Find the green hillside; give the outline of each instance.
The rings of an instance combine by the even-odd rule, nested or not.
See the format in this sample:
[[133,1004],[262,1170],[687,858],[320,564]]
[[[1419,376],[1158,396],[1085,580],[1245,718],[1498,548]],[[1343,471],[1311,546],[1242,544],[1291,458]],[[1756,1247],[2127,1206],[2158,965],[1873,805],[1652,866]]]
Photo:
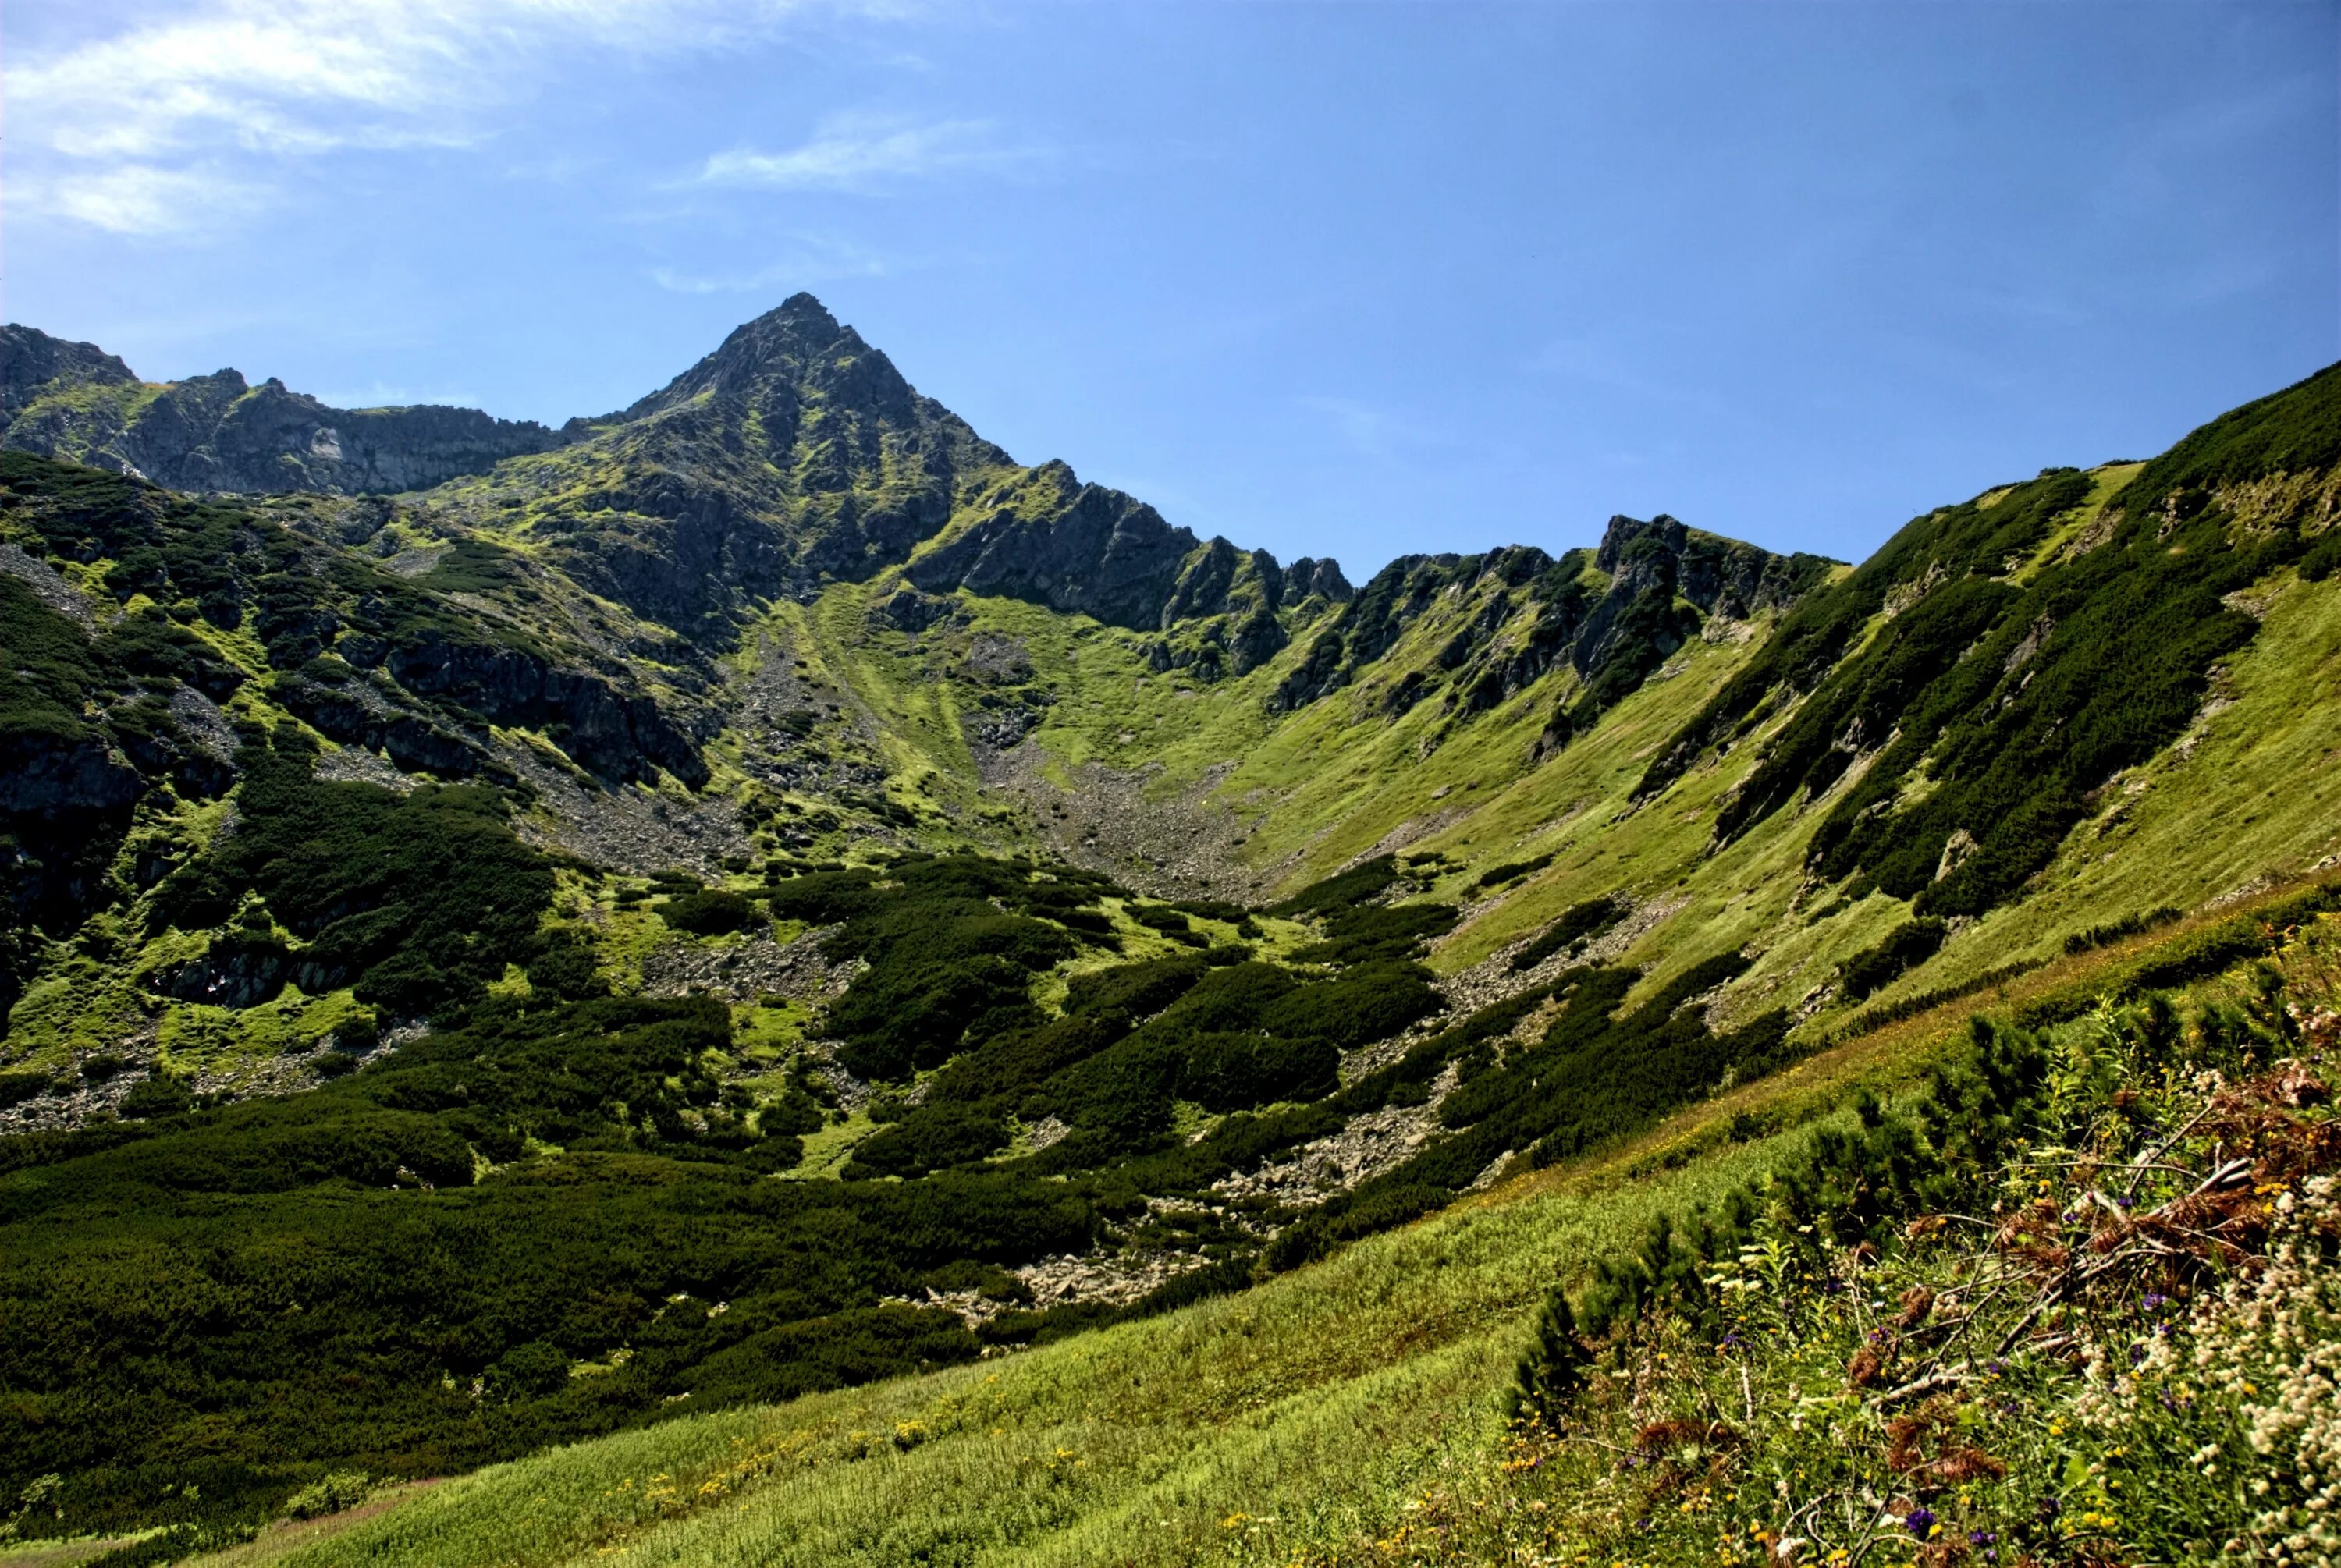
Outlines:
[[[1867,1244],[1896,1280],[1968,1279],[1909,1222],[1984,1199],[2044,1143],[2135,1161],[2141,1132],[2210,1115],[2171,1074],[2261,1074],[2333,1005],[2328,874],[2341,854],[2341,367],[2233,412],[2149,462],[2049,471],[1917,518],[1853,568],[1620,516],[1588,549],[1401,558],[1365,582],[1178,531],[1133,497],[1011,461],[801,295],[647,400],[422,491],[185,495],[72,462],[125,441],[135,378],[88,354],[0,442],[0,880],[11,914],[0,948],[0,1484],[15,1534],[131,1563],[216,1548],[340,1561],[1027,1562],[1687,1560],[1796,1532],[1750,1501],[1794,1398],[1650,1439],[1659,1404],[1716,1401],[1714,1276],[1760,1241],[1818,1280]],[[1869,1523],[1797,1527],[1855,1558],[1934,1547],[1874,1474],[1839,1487]],[[2155,1293],[2207,1312],[2272,1255],[2266,1227]],[[1842,1348],[1827,1315],[1763,1321],[1766,1377]],[[1990,1015],[1988,1136],[1939,1111],[1967,1101],[1968,1008]],[[2039,1432],[2087,1403],[2042,1370]],[[2017,1539],[2009,1492],[1959,1528]],[[2166,1536],[2116,1532],[2126,1553],[2187,1554]],[[1510,1393],[1542,1303],[1541,1367]]]
[[[2294,1371],[2282,1324],[2330,1335],[2330,1274],[2283,1282],[2278,1321],[2250,1312],[2250,1281],[2220,1288],[2209,1242],[2169,1273],[2137,1257],[2044,1321],[2026,1316],[2057,1265],[2010,1254],[1973,1338],[2002,1347],[1993,1369],[1927,1406],[1888,1397],[1958,1350],[1923,1328],[1996,1261],[1908,1219],[2013,1198],[2090,1234],[2088,1191],[2118,1188],[2140,1215],[2166,1207],[2217,1164],[2197,1073],[2246,1077],[2283,1133],[2219,1216],[2224,1236],[2257,1248],[2330,1226],[2330,1113],[2266,1068],[2272,1057],[2330,1047],[2340,926],[2292,905],[2260,966],[2197,983],[2172,1005],[2139,979],[2199,972],[2221,938],[2197,931],[1996,1012],[1991,1047],[2013,1076],[2004,1102],[1965,1091],[2027,1139],[1983,1142],[1947,1176],[1914,1155],[1950,1144],[1936,1065],[1967,1084],[1968,1032],[1953,1016],[1898,1039],[1891,1054],[1844,1047],[1788,1083],[1738,1091],[1648,1142],[1530,1179],[1236,1296],[971,1367],[720,1415],[696,1415],[382,1500],[389,1506],[280,1530],[214,1561],[245,1563],[1391,1563],[1756,1560],[1791,1535],[1850,1561],[1907,1562],[1928,1546],[1980,1533],[2057,1561],[2139,1551],[2163,1560],[2271,1560],[2289,1536],[2314,1529],[2315,1433],[2277,1415],[2274,1443],[2255,1446]],[[1536,1301],[1559,1282],[1579,1295],[1581,1336],[1603,1267],[1648,1260],[1659,1216],[1721,1214],[1748,1187],[1835,1218],[1828,1239],[1761,1218],[1724,1264],[1657,1254],[1667,1289],[1582,1358],[1573,1397],[1554,1401],[1550,1360],[1534,1358]],[[1888,1377],[1858,1370],[1864,1338],[1880,1322],[1900,1334]],[[2140,1367],[2116,1391],[2087,1374],[2106,1352]],[[2208,1379],[2187,1370],[2197,1343],[2235,1357]],[[1522,1384],[1551,1402],[1549,1422],[1516,1414]],[[2161,1162],[2148,1184],[2124,1180],[2123,1160]],[[1872,1087],[1883,1108],[1831,1109]],[[1899,1175],[1875,1188],[1845,1178],[1873,1168]]]

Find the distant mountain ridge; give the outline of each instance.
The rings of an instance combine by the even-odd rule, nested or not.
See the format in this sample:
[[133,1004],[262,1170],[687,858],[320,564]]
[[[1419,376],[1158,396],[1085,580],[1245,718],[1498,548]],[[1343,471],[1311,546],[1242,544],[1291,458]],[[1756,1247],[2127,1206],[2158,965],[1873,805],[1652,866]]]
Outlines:
[[[443,407],[337,411],[271,380],[254,389],[233,370],[159,387],[143,382],[115,356],[18,325],[5,328],[0,447],[110,468],[179,490],[252,494],[428,492],[450,514],[500,524],[519,520],[549,537],[580,584],[695,638],[723,638],[756,601],[814,591],[824,576],[857,580],[898,564],[918,590],[1003,595],[1165,637],[1154,663],[1206,680],[1249,673],[1288,644],[1293,610],[1309,601],[1345,606],[1356,591],[1333,559],[1303,558],[1283,568],[1270,552],[1199,538],[1127,492],[1083,481],[1061,460],[1025,469],[903,378],[890,359],[804,293],[743,325],[664,387],[615,413],[549,427]],[[1698,533],[1661,517],[1650,561],[1680,560],[1688,601],[1739,616],[1786,602],[1816,558],[1789,558]],[[1631,599],[1674,571],[1645,565],[1626,573],[1622,600],[1593,613],[1580,670],[1609,667],[1600,640]],[[1355,676],[1355,654],[1279,694],[1286,707]],[[1615,519],[1597,565],[1611,572],[1629,536]],[[1556,564],[1533,550],[1502,568],[1537,575]],[[1513,687],[1550,663],[1535,651],[1510,668]],[[1427,558],[1408,558],[1383,571],[1419,575]]]
[[[887,357],[802,293],[742,326],[665,387],[608,416],[572,419],[557,430],[452,407],[335,410],[273,379],[254,388],[233,369],[163,386],[142,382],[118,357],[18,324],[0,330],[0,447],[111,469],[175,490],[246,494],[393,494],[487,477],[510,458],[566,453],[568,460],[516,481],[550,525],[575,526],[573,555],[596,590],[667,623],[710,630],[735,615],[741,600],[802,590],[824,573],[854,578],[901,561],[946,527],[979,479],[1019,500],[924,561],[914,579],[931,591],[977,584],[1136,628],[1228,612],[1225,541],[1189,570],[1205,543],[1126,493],[1079,481],[1062,461],[1027,471],[939,403],[916,392]],[[1300,561],[1294,597],[1347,598],[1350,587],[1334,561]],[[1253,571],[1276,571],[1272,556],[1252,551]],[[1257,629],[1240,646],[1271,650]]]
[[424,489],[460,475],[481,472],[511,456],[550,451],[576,436],[574,427],[555,432],[533,422],[503,421],[474,410],[433,405],[362,410],[334,409],[270,377],[255,388],[233,368],[162,386],[142,382],[120,359],[91,344],[70,342],[15,323],[0,328],[0,449],[31,452],[140,476],[169,489],[249,493],[386,492]]

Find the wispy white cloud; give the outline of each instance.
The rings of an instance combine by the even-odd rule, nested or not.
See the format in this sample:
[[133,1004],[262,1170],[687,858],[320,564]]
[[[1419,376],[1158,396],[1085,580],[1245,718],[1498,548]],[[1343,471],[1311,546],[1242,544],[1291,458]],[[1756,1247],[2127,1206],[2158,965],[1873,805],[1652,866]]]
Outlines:
[[711,155],[694,178],[697,184],[753,185],[776,188],[861,192],[895,182],[971,170],[1030,171],[1053,160],[1054,153],[1046,147],[1002,143],[991,121],[955,120],[920,124],[892,117],[859,114],[824,120],[811,141],[777,153],[738,148]]
[[666,55],[716,47],[763,31],[802,6],[842,0],[204,0],[189,9],[12,61],[4,76],[12,142],[11,207],[54,213],[125,233],[170,233],[201,226],[224,179],[254,195],[267,185],[271,163],[347,147],[468,146],[493,135],[501,111],[541,83],[550,60],[566,48]]
[[15,209],[49,212],[115,233],[159,235],[184,233],[244,215],[264,200],[261,190],[211,165],[170,168],[137,164],[65,167],[47,174],[15,175],[9,183],[8,202]]

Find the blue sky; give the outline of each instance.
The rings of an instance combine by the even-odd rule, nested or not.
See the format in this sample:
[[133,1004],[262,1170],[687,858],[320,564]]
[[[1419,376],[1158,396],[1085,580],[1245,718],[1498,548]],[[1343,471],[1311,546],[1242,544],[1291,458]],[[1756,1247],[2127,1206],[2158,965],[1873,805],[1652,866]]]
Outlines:
[[1659,512],[1769,545],[1859,557],[1911,514],[2051,464],[2147,454],[2216,413],[2341,358],[2341,8],[2329,4],[1819,5],[725,4],[699,0],[195,0],[170,5],[18,0],[6,8],[5,315],[114,350],[152,380],[234,366],[344,403],[451,401],[550,422],[628,404],[799,287],[814,291],[932,394],[1026,462],[1059,456],[1200,531],[1369,571],[1397,552],[1590,541],[1609,512]]

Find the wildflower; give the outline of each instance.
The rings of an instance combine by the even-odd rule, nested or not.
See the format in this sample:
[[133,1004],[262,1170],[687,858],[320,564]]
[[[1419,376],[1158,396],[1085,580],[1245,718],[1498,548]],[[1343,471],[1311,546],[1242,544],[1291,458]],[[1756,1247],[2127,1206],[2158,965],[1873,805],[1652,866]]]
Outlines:
[[1920,1506],[1912,1509],[1904,1518],[1905,1526],[1913,1535],[1926,1539],[1937,1525],[1937,1517],[1929,1509]]

